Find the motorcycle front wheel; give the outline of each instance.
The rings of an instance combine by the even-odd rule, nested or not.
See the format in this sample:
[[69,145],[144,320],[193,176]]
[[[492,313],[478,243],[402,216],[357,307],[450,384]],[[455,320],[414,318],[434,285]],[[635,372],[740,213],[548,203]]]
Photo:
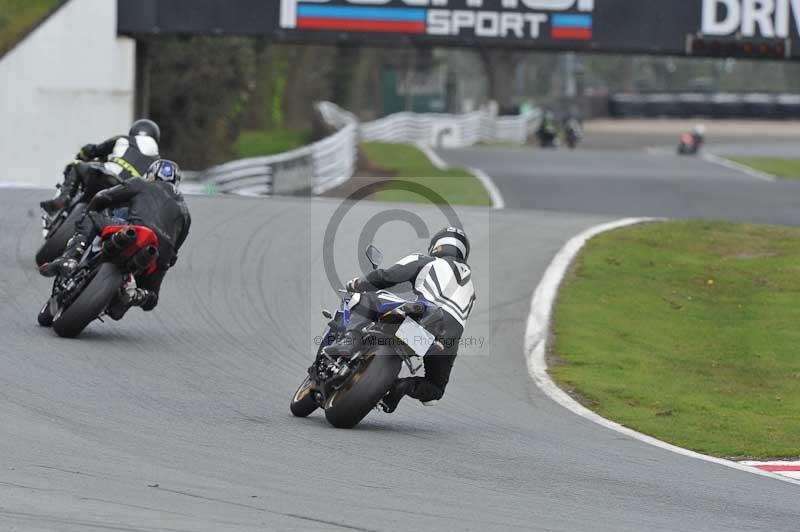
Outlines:
[[104,312],[118,292],[123,282],[123,275],[113,263],[102,263],[95,275],[72,304],[58,314],[52,324],[53,329],[59,336],[73,338],[79,335],[90,323]]
[[73,209],[66,218],[58,225],[52,228],[47,238],[37,252],[35,258],[37,266],[50,262],[61,255],[70,239],[74,234],[76,230],[76,224],[83,214],[87,205],[83,203],[79,203]]
[[294,395],[290,404],[290,410],[293,415],[297,417],[306,417],[315,411],[319,407],[313,395],[313,383],[308,375],[298,388]]
[[390,347],[381,346],[364,355],[361,364],[341,387],[329,396],[324,405],[326,418],[330,424],[338,428],[353,428],[370,412],[387,393],[399,375],[403,363]]

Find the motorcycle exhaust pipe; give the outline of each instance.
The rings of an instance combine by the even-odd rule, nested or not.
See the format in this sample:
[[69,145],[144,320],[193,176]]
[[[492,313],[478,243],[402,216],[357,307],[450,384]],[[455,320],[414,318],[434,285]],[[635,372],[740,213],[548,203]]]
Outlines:
[[132,244],[136,242],[137,236],[136,230],[132,228],[128,228],[117,232],[103,243],[102,250],[105,255],[109,257],[115,256],[123,251]]
[[159,255],[157,247],[151,245],[142,249],[133,256],[131,261],[134,270],[144,270],[151,266],[157,259]]

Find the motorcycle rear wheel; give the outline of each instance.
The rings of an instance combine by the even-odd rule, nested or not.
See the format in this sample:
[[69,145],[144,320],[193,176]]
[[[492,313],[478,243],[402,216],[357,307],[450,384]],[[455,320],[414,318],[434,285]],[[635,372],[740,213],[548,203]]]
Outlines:
[[74,234],[76,230],[76,224],[83,214],[87,206],[83,203],[79,203],[73,209],[66,218],[57,227],[53,228],[45,241],[37,252],[35,258],[37,266],[50,262],[61,255],[70,239]]
[[294,395],[290,404],[290,410],[293,415],[297,417],[306,417],[315,411],[319,406],[316,401],[313,394],[313,383],[308,375],[298,388]]
[[94,277],[70,306],[59,313],[52,324],[54,330],[60,337],[73,338],[77,336],[106,309],[117,294],[123,282],[123,275],[113,263],[102,263]]
[[362,364],[337,391],[328,397],[324,406],[326,418],[330,424],[338,428],[353,428],[371,411],[386,394],[399,375],[402,364],[400,357],[395,354],[391,348],[381,346],[364,355]]

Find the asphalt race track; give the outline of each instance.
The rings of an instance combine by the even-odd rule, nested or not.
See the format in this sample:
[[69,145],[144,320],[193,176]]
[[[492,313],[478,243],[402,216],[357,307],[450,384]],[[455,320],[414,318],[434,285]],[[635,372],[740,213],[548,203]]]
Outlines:
[[[674,218],[720,219],[791,225],[800,225],[800,182],[767,182],[704,160],[699,157],[681,157],[665,146],[650,153],[643,150],[577,150],[573,153],[529,148],[477,148],[462,150],[436,150],[451,165],[476,167],[490,175],[500,190],[509,208],[588,213],[619,216],[660,216]],[[741,149],[740,145],[721,145],[721,153]]]
[[[582,166],[591,153],[557,160],[558,154],[483,150],[444,154],[488,170],[505,160],[504,171],[493,175],[510,206],[538,208],[490,213],[476,208],[458,211],[472,237],[478,302],[466,335],[486,343],[469,347],[458,360],[445,401],[432,408],[406,400],[393,416],[375,412],[353,431],[332,429],[319,412],[304,420],[291,417],[287,403],[311,359],[314,337],[325,323],[318,309],[335,306],[336,296],[325,280],[322,236],[337,200],[189,198],[195,225],[177,266],[167,279],[159,308],[149,315],[135,309],[122,323],[94,323],[79,340],[65,340],[36,325],[36,314],[50,286],[34,272],[32,256],[40,240],[35,207],[43,192],[0,190],[0,335],[0,530],[117,531],[395,530],[680,531],[797,531],[800,520],[797,486],[660,450],[598,426],[563,409],[539,392],[529,380],[521,346],[531,295],[549,261],[566,240],[587,227],[628,214],[723,217],[796,223],[800,218],[782,184],[759,182],[700,161],[634,157],[626,162],[611,155],[587,169]],[[387,206],[364,202],[344,217],[336,239],[334,262],[343,279],[356,273],[360,229]],[[393,222],[378,230],[376,241],[390,261],[422,243],[405,223]],[[405,207],[434,227],[445,224],[435,207]],[[617,183],[612,194],[600,194],[601,184]]]

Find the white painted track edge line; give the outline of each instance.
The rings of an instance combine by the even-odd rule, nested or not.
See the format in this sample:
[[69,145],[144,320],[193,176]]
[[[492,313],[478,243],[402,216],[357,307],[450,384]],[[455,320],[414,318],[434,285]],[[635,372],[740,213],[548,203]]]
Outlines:
[[492,209],[499,210],[505,209],[506,205],[501,193],[490,176],[481,170],[473,167],[467,167],[466,170],[473,174],[483,185],[490,197],[492,204]]
[[779,180],[777,176],[767,173],[759,171],[745,165],[737,163],[729,159],[710,153],[703,153],[702,158],[708,162],[722,166],[729,169],[735,170],[749,176],[763,181],[772,182]]
[[439,170],[445,171],[451,168],[428,144],[421,142],[417,142],[413,144],[418,149],[424,153],[434,167],[435,167]]
[[39,184],[23,182],[12,182],[0,181],[0,189],[18,189],[41,190],[52,190],[55,194],[56,190],[56,186],[48,186]]
[[702,454],[670,444],[631,429],[603,417],[583,406],[555,384],[547,372],[546,356],[549,339],[550,320],[558,290],[568,270],[578,253],[590,239],[602,233],[629,226],[650,222],[667,221],[661,218],[626,218],[612,222],[598,225],[588,229],[569,240],[551,261],[532,297],[531,308],[528,318],[524,342],[524,348],[529,374],[537,387],[551,399],[574,413],[599,425],[656,447],[685,456],[710,462],[753,474],[798,485],[800,481],[736,462]]
[[[501,193],[496,185],[489,175],[479,169],[467,166],[466,170],[477,178],[490,196],[490,200],[492,204],[492,209],[499,210],[505,209],[506,205]],[[422,142],[418,142],[413,145],[425,154],[433,166],[440,170],[445,171],[452,168],[428,145]]]

